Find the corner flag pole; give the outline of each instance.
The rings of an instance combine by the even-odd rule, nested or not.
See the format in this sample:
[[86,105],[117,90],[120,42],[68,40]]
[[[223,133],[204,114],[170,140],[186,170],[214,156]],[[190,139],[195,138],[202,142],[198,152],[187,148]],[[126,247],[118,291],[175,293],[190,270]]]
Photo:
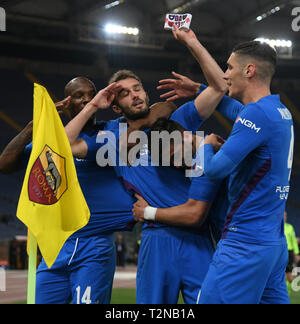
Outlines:
[[29,247],[28,256],[29,254],[28,267],[28,276],[27,297],[27,304],[35,304],[36,294],[36,277],[37,257],[37,241],[34,235],[29,231],[28,230]]

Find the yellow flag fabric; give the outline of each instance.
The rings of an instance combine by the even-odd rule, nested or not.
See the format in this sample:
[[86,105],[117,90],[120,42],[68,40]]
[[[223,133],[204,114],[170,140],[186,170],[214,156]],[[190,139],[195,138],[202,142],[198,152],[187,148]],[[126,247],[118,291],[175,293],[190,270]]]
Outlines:
[[27,169],[19,201],[17,212],[17,216],[28,228],[36,238],[41,253],[48,267],[51,268],[66,240],[75,232],[83,227],[88,223],[90,216],[90,212],[80,187],[77,176],[71,149],[65,130],[55,106],[46,89],[38,84],[34,84],[34,104],[33,137],[32,150]]

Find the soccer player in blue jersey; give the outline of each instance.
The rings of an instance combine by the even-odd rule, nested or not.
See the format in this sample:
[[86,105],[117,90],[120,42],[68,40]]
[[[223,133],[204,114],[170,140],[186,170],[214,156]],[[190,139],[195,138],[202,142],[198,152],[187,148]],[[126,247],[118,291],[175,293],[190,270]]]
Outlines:
[[[270,83],[276,68],[276,52],[270,46],[253,41],[236,46],[228,61],[228,69],[224,77],[229,87],[229,97],[224,98],[219,109],[224,115],[235,122],[231,135],[221,148],[217,137],[212,134],[205,139],[205,174],[213,179],[221,179],[229,175],[229,196],[230,206],[223,235],[204,283],[199,303],[289,303],[284,277],[285,268],[288,260],[286,243],[283,230],[283,214],[289,190],[289,185],[293,156],[294,135],[292,117],[289,111],[280,101],[279,96],[271,95]],[[175,87],[182,86],[177,80],[167,81],[163,88],[171,90],[167,96],[181,95]],[[197,84],[180,77],[181,81],[190,89]]]
[[205,141],[205,174],[214,179],[220,179],[230,175],[229,190],[230,207],[223,236],[206,279],[199,303],[289,303],[285,279],[285,270],[288,258],[286,240],[284,236],[284,222],[283,218],[289,187],[293,157],[294,137],[293,123],[291,113],[281,102],[279,96],[271,95],[270,84],[276,68],[276,51],[268,45],[253,41],[238,45],[234,50],[228,61],[228,68],[224,77],[229,87],[229,96],[238,100],[243,104],[236,118],[232,133],[220,150],[215,155],[214,146],[217,141],[215,135],[208,136]]

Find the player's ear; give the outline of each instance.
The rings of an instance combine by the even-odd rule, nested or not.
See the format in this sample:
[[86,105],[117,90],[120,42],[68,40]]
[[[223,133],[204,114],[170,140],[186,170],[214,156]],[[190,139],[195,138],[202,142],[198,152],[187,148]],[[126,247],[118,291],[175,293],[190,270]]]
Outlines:
[[114,112],[120,115],[122,115],[122,111],[121,108],[116,105],[113,105],[112,108]]
[[249,64],[245,67],[244,72],[244,74],[246,78],[250,78],[254,77],[254,74],[255,76],[257,70],[255,65],[253,64]]

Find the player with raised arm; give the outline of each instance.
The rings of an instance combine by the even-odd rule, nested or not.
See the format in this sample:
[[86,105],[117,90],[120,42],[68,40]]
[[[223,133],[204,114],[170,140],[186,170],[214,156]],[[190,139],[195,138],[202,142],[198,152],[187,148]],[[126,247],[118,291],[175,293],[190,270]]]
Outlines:
[[[239,45],[234,50],[228,61],[228,69],[224,77],[228,83],[230,96],[237,99],[245,105],[237,117],[232,133],[226,142],[215,155],[214,151],[215,135],[208,136],[205,141],[205,173],[210,177],[220,179],[230,174],[229,191],[230,207],[223,236],[203,288],[200,303],[220,302],[231,303],[289,303],[284,274],[287,261],[287,251],[283,228],[283,216],[289,189],[289,182],[293,158],[294,134],[292,117],[289,111],[280,101],[279,96],[271,95],[270,88],[270,83],[276,67],[276,51],[268,45],[253,41]],[[238,261],[233,258],[229,261],[225,256],[229,254],[238,256]],[[221,282],[220,287],[214,286],[216,281]],[[232,273],[239,273],[235,276],[228,277]],[[253,287],[250,294],[249,286]]]
[[[5,174],[11,174],[24,169],[24,166],[22,162],[23,158],[24,151],[27,145],[31,143],[32,139],[33,125],[33,121],[30,121],[18,135],[16,136],[9,142],[0,155],[0,173]],[[63,108],[68,106],[71,98],[67,96],[65,99],[55,104],[59,114],[63,114]]]
[[[285,280],[285,270],[288,258],[286,240],[284,236],[284,222],[283,217],[289,190],[289,183],[293,159],[294,133],[292,117],[290,111],[281,103],[279,95],[271,95],[270,84],[276,68],[276,52],[274,48],[256,41],[236,45],[228,61],[228,68],[224,77],[229,87],[229,96],[241,101],[245,105],[237,117],[231,134],[224,145],[217,151],[215,146],[216,138],[213,134],[205,138],[205,174],[214,179],[222,179],[230,174],[229,191],[230,207],[223,236],[205,282],[199,303],[289,303]],[[221,284],[216,287],[216,281]],[[226,257],[231,254],[230,260]]]
[[[215,135],[208,136],[205,141],[205,173],[216,180],[230,175],[229,190],[230,208],[227,217],[227,221],[223,236],[204,284],[199,303],[289,303],[284,277],[284,273],[287,259],[286,244],[283,234],[283,213],[289,189],[289,180],[292,166],[294,138],[292,117],[289,111],[280,101],[279,96],[271,96],[270,83],[276,67],[276,53],[274,49],[258,42],[248,42],[235,48],[228,62],[228,69],[224,78],[228,82],[230,98],[225,96],[218,108],[224,115],[235,121],[232,134],[219,151],[219,142]],[[170,90],[163,96],[172,100],[189,94],[186,88],[195,94],[198,83],[179,75],[174,75],[178,78],[162,80],[159,88]],[[229,260],[226,255],[232,256]]]

